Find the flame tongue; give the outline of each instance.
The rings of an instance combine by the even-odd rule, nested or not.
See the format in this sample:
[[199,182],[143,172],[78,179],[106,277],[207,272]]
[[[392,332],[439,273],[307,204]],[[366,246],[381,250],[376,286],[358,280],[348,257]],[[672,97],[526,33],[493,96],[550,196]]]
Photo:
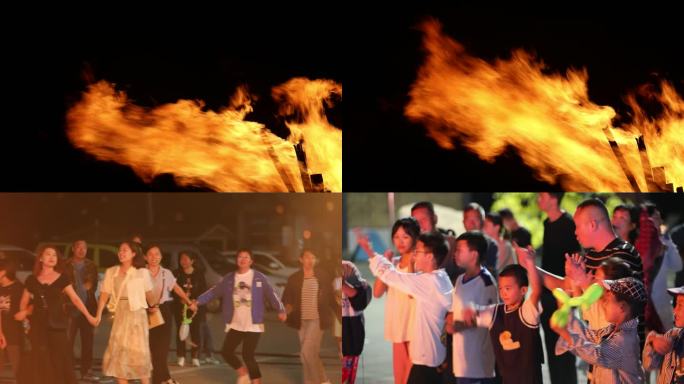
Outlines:
[[[484,160],[492,161],[509,146],[514,147],[524,162],[532,168],[543,181],[560,184],[567,190],[633,190],[625,174],[635,174],[643,191],[646,187],[633,134],[612,128],[611,123],[616,114],[610,106],[598,106],[589,100],[586,83],[588,76],[585,70],[570,70],[563,74],[548,74],[543,64],[524,51],[514,51],[511,58],[490,63],[467,54],[461,45],[442,34],[440,24],[431,20],[423,25],[426,59],[410,92],[410,101],[405,110],[407,118],[426,125],[429,135],[441,146],[448,149],[453,148],[452,140],[457,139]],[[628,170],[621,167],[606,137],[606,128],[615,133],[617,143],[622,147]],[[644,134],[651,147],[660,146],[665,139],[664,135]],[[668,97],[676,99],[675,104],[683,106],[675,94]],[[666,164],[660,157],[653,164]],[[684,182],[680,171],[678,183]],[[671,172],[668,176],[673,179],[676,174]],[[671,171],[678,169],[667,164]],[[681,114],[678,123],[681,129]]]
[[296,145],[303,139],[303,149],[306,154],[310,174],[322,173],[326,188],[335,191],[342,191],[342,176],[342,131],[331,125],[326,118],[324,106],[332,106],[332,95],[341,95],[342,89],[340,85],[328,80],[310,80],[302,78],[294,78],[284,84],[273,88],[272,92],[273,98],[281,103],[281,114],[301,116],[301,122],[287,122],[286,124],[291,131],[291,135],[287,138]]
[[[91,85],[81,101],[69,110],[67,117],[68,136],[74,145],[89,152],[101,160],[114,161],[131,166],[138,175],[148,182],[158,174],[172,173],[181,185],[204,184],[218,191],[282,191],[303,190],[293,146],[290,142],[272,134],[261,124],[244,120],[245,115],[252,111],[250,95],[243,89],[238,89],[229,106],[220,112],[204,111],[202,102],[186,100],[149,109],[133,105],[123,92],[117,92],[112,84],[101,81]],[[317,132],[317,124],[326,119],[316,115],[312,129],[302,129],[302,132]],[[328,187],[336,192],[341,190],[341,184]],[[341,134],[336,143],[341,157]],[[326,136],[323,140],[335,141]],[[336,180],[331,174],[329,180]]]

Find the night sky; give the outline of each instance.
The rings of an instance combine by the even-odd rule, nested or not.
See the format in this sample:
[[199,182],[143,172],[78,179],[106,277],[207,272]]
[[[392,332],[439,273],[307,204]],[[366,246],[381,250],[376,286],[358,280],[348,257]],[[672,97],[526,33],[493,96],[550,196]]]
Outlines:
[[[44,16],[31,16],[26,28],[32,33],[18,34],[15,30],[8,48],[10,70],[8,80],[13,97],[10,118],[16,124],[5,124],[3,152],[1,156],[2,191],[123,191],[206,190],[204,186],[179,187],[170,175],[162,175],[147,185],[127,166],[95,160],[93,156],[72,147],[65,134],[65,114],[86,89],[85,72],[91,73],[95,79],[113,82],[137,105],[152,107],[182,99],[204,99],[207,109],[216,110],[225,106],[239,85],[247,85],[251,93],[259,95],[255,111],[245,119],[266,124],[274,133],[284,138],[290,133],[270,96],[272,87],[298,76],[342,81],[341,60],[342,51],[339,47],[339,24],[336,17],[325,19],[312,19],[303,14],[271,12],[265,15],[255,9],[223,10],[195,6],[175,9],[171,16],[164,10],[142,14],[136,10],[109,12],[86,12],[87,16],[73,14],[59,20]],[[341,108],[335,107],[327,115],[334,126],[341,127]]]
[[[354,75],[345,81],[346,104],[344,154],[345,191],[481,191],[494,190],[517,191],[557,189],[561,186],[545,184],[535,179],[513,150],[507,151],[491,165],[456,144],[456,150],[444,150],[426,136],[424,126],[409,122],[403,115],[403,109],[409,100],[408,93],[424,57],[421,47],[422,34],[417,27],[428,15],[442,22],[444,33],[463,44],[470,54],[491,61],[496,58],[508,58],[512,49],[521,48],[533,52],[554,72],[563,72],[569,68],[587,68],[589,76],[589,97],[595,104],[612,106],[622,115],[627,111],[621,98],[639,85],[665,78],[675,85],[680,95],[684,95],[684,54],[681,49],[684,33],[674,16],[679,12],[665,9],[603,10],[573,5],[574,9],[526,11],[518,9],[493,8],[488,10],[465,7],[408,9],[396,17],[368,16],[370,28],[367,39],[360,44],[351,68]],[[628,13],[619,17],[619,11]]]

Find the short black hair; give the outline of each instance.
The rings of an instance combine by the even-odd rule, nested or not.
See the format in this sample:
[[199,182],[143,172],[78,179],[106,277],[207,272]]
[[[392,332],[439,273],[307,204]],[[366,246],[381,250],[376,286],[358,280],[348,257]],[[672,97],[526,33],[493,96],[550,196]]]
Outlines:
[[444,260],[448,253],[448,248],[447,244],[446,239],[440,232],[436,231],[432,231],[430,232],[426,232],[419,235],[418,241],[422,242],[427,250],[432,253],[436,261],[437,267],[441,266]]
[[488,243],[483,233],[479,231],[469,231],[463,233],[457,237],[456,242],[461,241],[466,241],[469,249],[478,253],[478,262],[482,263],[487,253],[488,247]]
[[611,257],[601,262],[600,267],[604,272],[605,279],[610,280],[615,280],[628,277],[634,277],[633,272],[631,268],[627,262],[622,259],[618,257]]
[[529,283],[527,271],[525,268],[518,264],[512,264],[505,267],[501,270],[499,274],[499,278],[505,276],[512,277],[516,280],[517,284],[521,287],[525,287],[529,286]]
[[604,203],[600,200],[596,198],[591,198],[583,201],[577,206],[576,210],[585,209],[583,208],[592,207],[598,209],[603,218],[609,223],[611,222],[609,214],[607,208]]
[[396,221],[393,225],[391,232],[392,238],[399,228],[401,228],[413,239],[414,243],[420,234],[420,227],[417,220],[412,217],[405,217],[407,218],[402,218]]
[[498,213],[502,219],[513,219],[515,218],[513,212],[508,208],[504,208],[500,210],[499,209]]
[[565,193],[566,192],[547,192],[550,196],[554,197],[557,201],[558,205],[560,205]]
[[435,216],[434,206],[431,202],[427,201],[421,201],[416,203],[412,206],[411,211],[412,212],[415,210],[423,208],[427,210],[431,216]]
[[635,224],[638,224],[639,220],[639,212],[638,208],[633,205],[629,204],[618,204],[613,210],[613,214],[615,214],[615,212],[620,210],[625,211],[628,213],[630,217],[630,221]]

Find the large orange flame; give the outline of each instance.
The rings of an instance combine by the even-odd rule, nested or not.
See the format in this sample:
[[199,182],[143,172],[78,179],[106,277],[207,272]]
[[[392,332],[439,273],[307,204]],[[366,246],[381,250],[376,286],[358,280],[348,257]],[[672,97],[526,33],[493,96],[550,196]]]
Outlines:
[[[180,185],[202,184],[219,191],[304,191],[297,161],[292,143],[273,134],[262,124],[244,120],[246,114],[252,111],[252,98],[243,87],[237,90],[228,107],[217,112],[205,110],[203,101],[182,100],[152,108],[144,108],[131,103],[124,92],[116,91],[114,85],[102,80],[89,86],[82,99],[70,109],[67,115],[67,133],[73,144],[102,160],[114,161],[131,166],[140,177],[147,181],[162,173],[172,173]],[[321,160],[312,154],[316,160],[310,168],[311,173],[322,173],[326,189],[341,192],[341,165],[341,131],[329,125],[322,115],[315,113],[310,116],[305,114],[302,119],[306,127],[296,134],[308,141],[324,143],[330,156]],[[319,84],[320,80],[294,79],[284,85],[297,81],[290,90],[300,96],[291,100],[295,105],[305,95],[310,84]],[[319,97],[318,103],[329,97],[319,92],[308,96],[307,103],[313,103],[313,98]],[[339,85],[329,82],[341,89]]]
[[[500,59],[491,63],[469,55],[459,43],[444,35],[438,22],[431,20],[423,24],[426,59],[410,92],[410,101],[405,110],[407,118],[426,125],[429,135],[441,146],[451,150],[455,138],[483,159],[491,162],[509,146],[514,147],[524,162],[532,168],[540,179],[553,184],[558,183],[566,190],[585,191],[626,191],[634,189],[627,176],[631,174],[642,191],[649,190],[635,138],[643,134],[652,166],[665,166],[662,187],[667,182],[678,186],[684,184],[684,117],[682,113],[684,103],[668,83],[662,84],[662,93],[654,95],[665,107],[665,113],[656,120],[648,118],[632,97],[630,105],[636,113],[633,122],[617,128],[610,124],[617,114],[612,107],[596,105],[588,98],[586,70],[569,70],[565,73],[550,73],[541,61],[525,51],[514,50],[510,59]],[[607,137],[615,138],[624,161],[620,162]]]

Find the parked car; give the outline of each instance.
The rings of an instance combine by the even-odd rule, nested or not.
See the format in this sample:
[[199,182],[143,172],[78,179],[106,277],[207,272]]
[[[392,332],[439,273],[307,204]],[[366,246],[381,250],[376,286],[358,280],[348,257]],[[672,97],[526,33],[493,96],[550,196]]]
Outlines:
[[0,244],[0,254],[2,254],[2,259],[13,263],[16,268],[16,273],[17,279],[23,283],[27,277],[31,274],[35,261],[35,255],[33,252],[23,248],[11,245]]

